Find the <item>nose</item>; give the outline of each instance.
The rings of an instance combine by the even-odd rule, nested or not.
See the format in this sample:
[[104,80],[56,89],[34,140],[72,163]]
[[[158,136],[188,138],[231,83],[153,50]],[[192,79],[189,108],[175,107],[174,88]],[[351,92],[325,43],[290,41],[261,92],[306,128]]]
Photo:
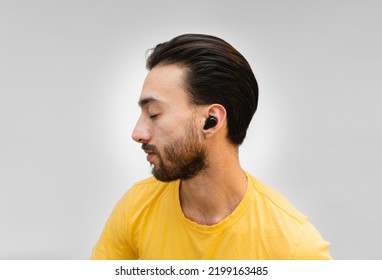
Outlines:
[[148,143],[151,137],[150,129],[145,121],[141,115],[136,124],[134,129],[132,133],[132,139],[137,142],[140,143]]

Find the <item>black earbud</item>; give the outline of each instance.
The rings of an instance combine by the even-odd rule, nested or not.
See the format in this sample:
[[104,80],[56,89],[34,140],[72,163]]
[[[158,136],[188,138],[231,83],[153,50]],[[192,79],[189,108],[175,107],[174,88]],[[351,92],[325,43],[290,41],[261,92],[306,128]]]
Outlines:
[[210,116],[206,119],[205,124],[203,128],[205,130],[207,130],[215,126],[216,126],[217,122],[217,119],[215,117],[211,116]]

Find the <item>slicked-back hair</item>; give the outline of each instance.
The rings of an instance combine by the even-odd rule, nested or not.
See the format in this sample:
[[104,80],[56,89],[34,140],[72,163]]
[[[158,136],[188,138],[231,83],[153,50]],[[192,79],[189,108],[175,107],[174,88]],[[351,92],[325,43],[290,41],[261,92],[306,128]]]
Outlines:
[[158,44],[151,52],[147,59],[146,68],[150,70],[159,65],[178,64],[185,67],[184,86],[189,95],[191,103],[195,105],[202,105],[219,104],[223,106],[227,113],[227,122],[228,134],[227,136],[231,143],[238,146],[242,143],[246,135],[247,130],[253,116],[257,108],[258,100],[258,85],[253,72],[248,62],[240,53],[224,40],[210,35],[198,34],[185,34],[176,37],[166,42]]

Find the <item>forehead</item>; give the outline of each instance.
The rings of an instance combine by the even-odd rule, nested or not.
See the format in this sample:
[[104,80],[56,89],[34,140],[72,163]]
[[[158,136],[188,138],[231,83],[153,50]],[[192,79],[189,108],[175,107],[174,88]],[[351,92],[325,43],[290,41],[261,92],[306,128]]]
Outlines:
[[188,95],[184,88],[184,78],[185,68],[174,64],[169,65],[162,65],[154,67],[153,69],[149,71],[143,84],[142,90],[139,101],[139,105],[143,107],[153,103],[165,104],[178,103],[188,103]]

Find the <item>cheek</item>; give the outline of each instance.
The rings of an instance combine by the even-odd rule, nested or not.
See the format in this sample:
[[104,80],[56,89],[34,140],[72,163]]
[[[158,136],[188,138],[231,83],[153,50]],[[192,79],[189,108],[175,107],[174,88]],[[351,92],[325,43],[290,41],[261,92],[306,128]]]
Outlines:
[[159,148],[165,145],[170,142],[177,137],[177,133],[178,133],[182,132],[177,131],[180,129],[175,129],[173,124],[164,122],[160,123],[160,125],[158,121],[158,124],[155,124],[152,129],[152,144],[159,146],[157,147]]
[[154,134],[156,138],[157,136],[158,141],[169,141],[169,140],[178,138],[184,136],[185,132],[185,128],[190,125],[190,121],[188,120],[183,116],[176,115],[172,117],[169,115],[167,116],[163,116],[154,123],[153,128]]

